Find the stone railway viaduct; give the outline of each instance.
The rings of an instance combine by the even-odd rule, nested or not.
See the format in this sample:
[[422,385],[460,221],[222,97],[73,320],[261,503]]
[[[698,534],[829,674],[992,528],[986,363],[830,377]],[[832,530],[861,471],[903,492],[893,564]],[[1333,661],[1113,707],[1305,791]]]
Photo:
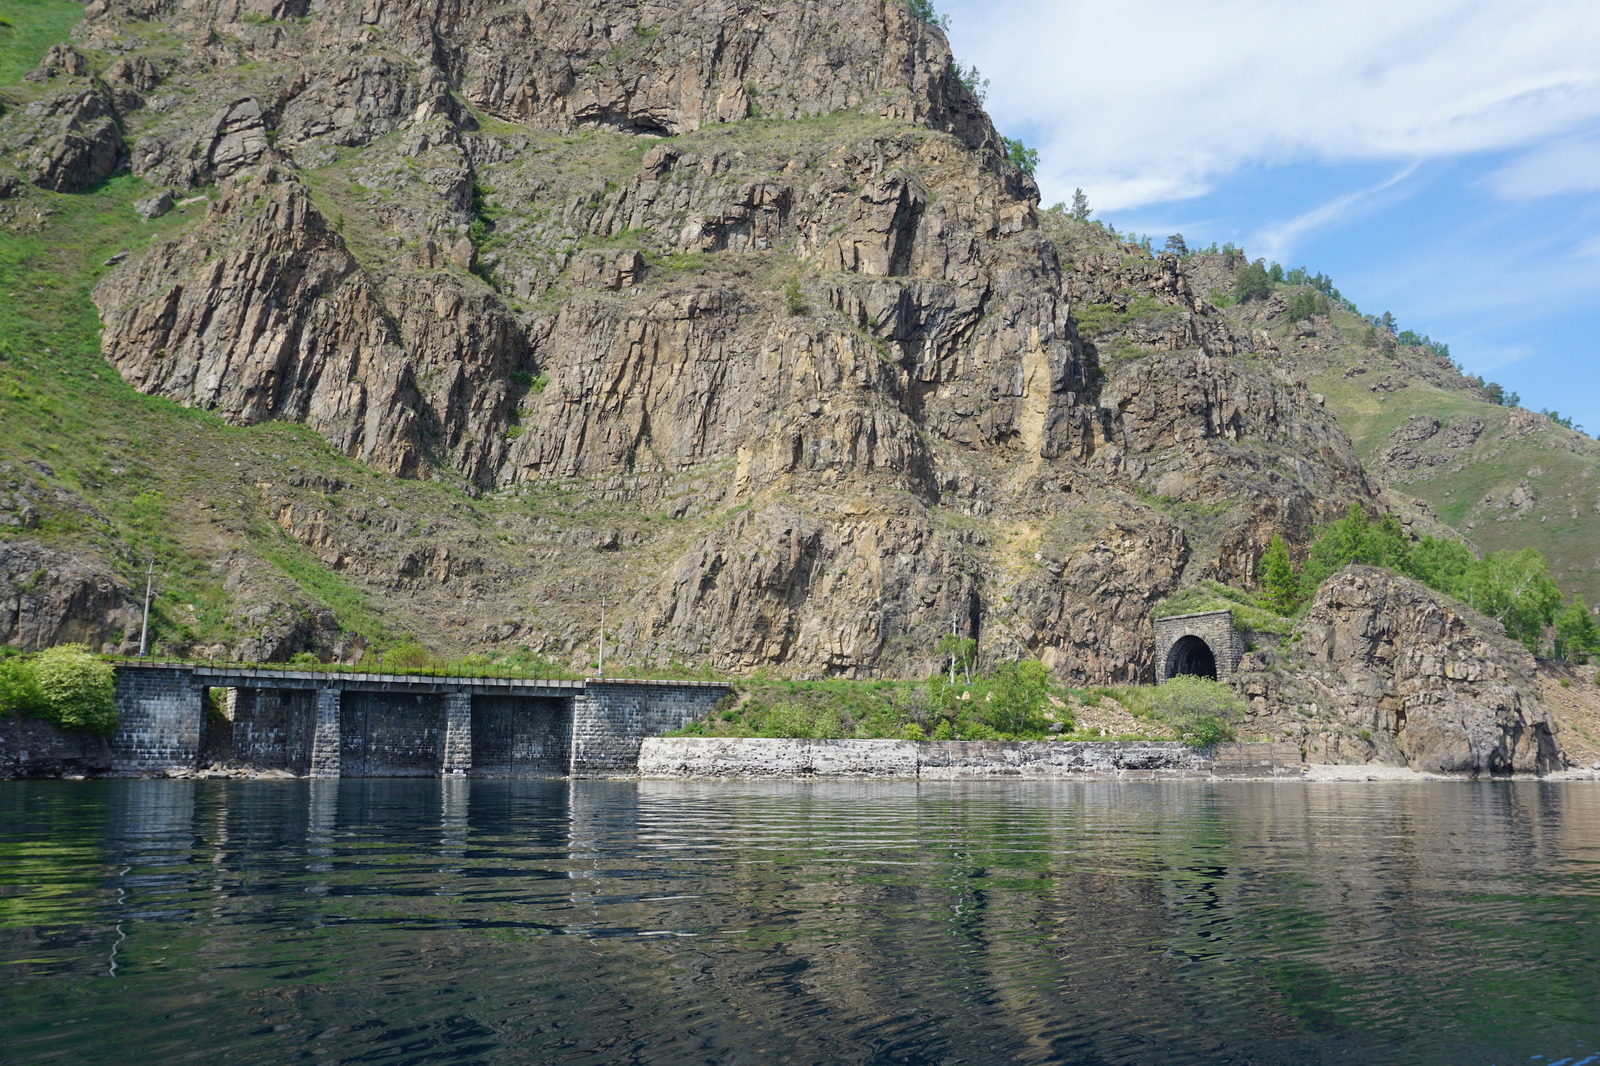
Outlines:
[[[731,690],[723,683],[586,679],[579,681],[404,675],[277,668],[125,661],[116,664],[116,697],[121,723],[111,742],[114,772],[151,773],[194,768],[211,761],[315,777],[482,776],[598,776],[633,772],[643,738],[673,731],[704,715]],[[1154,625],[1157,682],[1184,674],[1227,679],[1244,653],[1245,636],[1235,631],[1228,611],[1214,611],[1157,619]],[[225,719],[207,713],[207,689],[229,690]]]
[[[603,775],[633,771],[642,738],[672,731],[707,713],[730,689],[721,683],[614,680],[557,681],[477,677],[445,677],[139,662],[116,663],[116,699],[121,723],[111,742],[114,771],[140,773],[194,768],[214,758],[260,770],[277,769],[314,777]],[[230,690],[228,719],[208,718],[206,694],[211,687]]]

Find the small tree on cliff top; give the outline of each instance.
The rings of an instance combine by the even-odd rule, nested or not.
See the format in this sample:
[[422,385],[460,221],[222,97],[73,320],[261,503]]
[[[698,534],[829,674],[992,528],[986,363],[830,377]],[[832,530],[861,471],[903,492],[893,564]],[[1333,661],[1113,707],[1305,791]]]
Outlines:
[[923,22],[937,27],[945,31],[949,30],[949,17],[940,13],[935,9],[932,0],[902,0],[905,6],[915,18]]
[[1258,260],[1252,263],[1248,263],[1240,269],[1235,279],[1234,294],[1236,299],[1241,302],[1253,299],[1264,299],[1271,293],[1271,284],[1263,260]]
[[1293,613],[1303,601],[1299,580],[1292,567],[1285,543],[1280,535],[1274,534],[1269,545],[1260,562],[1258,574],[1265,601],[1271,609],[1285,615]]

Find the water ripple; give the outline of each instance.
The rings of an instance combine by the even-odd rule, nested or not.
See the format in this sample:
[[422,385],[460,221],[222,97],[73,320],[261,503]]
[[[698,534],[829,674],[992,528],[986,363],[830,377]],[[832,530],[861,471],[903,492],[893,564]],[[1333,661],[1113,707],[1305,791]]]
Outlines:
[[710,1063],[1337,1063],[1580,1062],[1600,1048],[1600,793],[1582,784],[1241,784],[426,781],[0,783],[0,1042],[6,1062]]

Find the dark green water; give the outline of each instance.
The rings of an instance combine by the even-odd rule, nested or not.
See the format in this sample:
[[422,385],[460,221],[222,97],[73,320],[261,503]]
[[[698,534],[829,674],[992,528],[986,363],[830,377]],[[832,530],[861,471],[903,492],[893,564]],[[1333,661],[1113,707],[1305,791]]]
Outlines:
[[1600,1063],[1600,788],[1588,783],[1262,784],[776,784],[409,780],[405,781],[0,783],[0,1062],[19,1063],[1227,1063]]

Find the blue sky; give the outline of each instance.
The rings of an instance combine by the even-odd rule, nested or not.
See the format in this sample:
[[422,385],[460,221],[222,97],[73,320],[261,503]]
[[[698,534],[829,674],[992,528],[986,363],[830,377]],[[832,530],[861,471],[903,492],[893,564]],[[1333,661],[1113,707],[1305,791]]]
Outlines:
[[1250,255],[1326,273],[1366,313],[1393,312],[1401,326],[1446,342],[1458,363],[1521,394],[1524,407],[1557,409],[1596,434],[1600,427],[1600,0],[1345,0],[1336,6],[1284,0],[939,0],[958,59],[989,79],[987,107],[1002,132],[1040,150],[1039,180],[1045,203],[1067,199],[1081,185],[1100,219],[1155,238],[1181,231],[1192,246],[1233,241]]

